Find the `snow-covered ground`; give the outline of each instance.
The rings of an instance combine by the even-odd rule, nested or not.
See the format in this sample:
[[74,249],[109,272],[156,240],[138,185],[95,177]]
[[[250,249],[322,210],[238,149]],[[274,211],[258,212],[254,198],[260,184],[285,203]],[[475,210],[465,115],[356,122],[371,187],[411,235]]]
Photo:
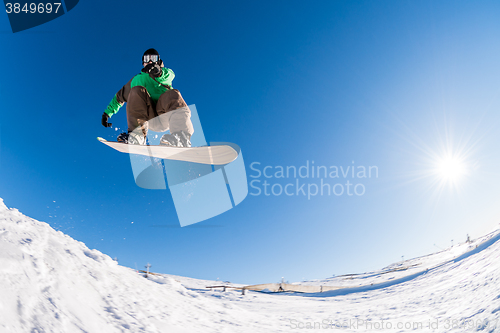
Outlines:
[[394,264],[377,272],[329,278],[324,280],[301,282],[300,285],[313,285],[336,286],[340,289],[315,294],[285,293],[270,294],[248,291],[244,295],[238,290],[207,289],[206,286],[221,283],[168,275],[150,275],[148,279],[131,269],[120,266],[109,257],[51,228],[48,224],[31,219],[14,209],[7,209],[0,198],[0,332],[227,332],[275,332],[330,331],[353,332],[398,331],[468,332],[473,331],[500,332],[500,232],[496,231],[472,242],[458,245],[439,253]]

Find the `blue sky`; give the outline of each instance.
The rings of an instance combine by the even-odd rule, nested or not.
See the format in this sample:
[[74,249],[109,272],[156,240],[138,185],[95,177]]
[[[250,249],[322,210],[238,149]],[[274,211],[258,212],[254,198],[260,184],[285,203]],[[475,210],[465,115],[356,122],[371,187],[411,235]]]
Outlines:
[[[496,1],[320,1],[309,4],[302,2],[194,2],[122,1],[117,4],[82,0],[72,11],[46,24],[13,35],[6,14],[0,22],[2,72],[0,110],[0,195],[7,205],[48,224],[134,268],[150,262],[154,271],[207,279],[222,279],[245,284],[323,278],[333,275],[372,270],[405,258],[427,254],[463,240],[484,234],[499,224],[498,187],[500,183],[499,135],[500,81],[500,4]],[[250,183],[257,174],[250,166],[302,166],[313,161],[316,166],[377,166],[378,178],[323,179],[330,184],[361,183],[365,188],[363,195],[274,196],[250,194],[239,206],[221,215],[189,227],[180,228],[169,191],[145,190],[135,186],[128,156],[109,149],[95,139],[98,135],[112,141],[118,133],[99,124],[102,113],[116,91],[141,69],[140,55],[151,46],[159,51],[166,65],[175,71],[174,87],[181,91],[188,104],[196,105],[207,141],[234,142],[241,147]],[[465,175],[443,185],[443,177],[434,173],[440,159],[450,154],[464,161]],[[115,127],[126,129],[125,107],[111,119]],[[267,180],[278,188],[298,180],[273,178]],[[318,179],[299,179],[304,184],[320,184]]]

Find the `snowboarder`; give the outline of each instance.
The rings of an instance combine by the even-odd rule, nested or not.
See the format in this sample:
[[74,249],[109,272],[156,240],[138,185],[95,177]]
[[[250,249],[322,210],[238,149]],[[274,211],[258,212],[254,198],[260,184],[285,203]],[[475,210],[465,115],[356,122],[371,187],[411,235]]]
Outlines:
[[118,91],[107,107],[102,116],[102,125],[110,128],[109,118],[118,112],[125,102],[127,103],[126,110],[127,114],[128,132],[121,133],[117,138],[117,142],[142,145],[146,143],[146,136],[149,128],[157,132],[163,132],[169,130],[171,134],[164,134],[160,140],[161,145],[180,147],[191,147],[190,138],[194,131],[191,121],[191,113],[189,108],[178,90],[172,88],[172,82],[175,76],[174,72],[170,69],[165,67],[158,52],[151,48],[144,52],[142,59],[143,69]]

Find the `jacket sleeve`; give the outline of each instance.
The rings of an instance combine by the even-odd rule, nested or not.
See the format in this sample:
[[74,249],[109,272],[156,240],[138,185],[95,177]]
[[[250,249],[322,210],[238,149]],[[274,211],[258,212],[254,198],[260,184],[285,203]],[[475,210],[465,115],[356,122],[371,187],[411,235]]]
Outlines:
[[172,69],[164,67],[162,70],[162,75],[157,80],[163,84],[168,85],[171,87],[172,87],[172,82],[175,77],[175,75]]
[[131,83],[133,79],[131,79],[128,83],[123,86],[115,95],[111,101],[108,105],[105,111],[106,114],[110,117],[118,112],[119,110],[127,100],[131,89]]

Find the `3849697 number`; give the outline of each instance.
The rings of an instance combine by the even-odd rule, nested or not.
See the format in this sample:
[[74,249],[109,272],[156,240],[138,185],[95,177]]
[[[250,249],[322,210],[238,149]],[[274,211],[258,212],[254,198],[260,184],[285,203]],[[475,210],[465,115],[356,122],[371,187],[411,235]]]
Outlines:
[[13,13],[17,14],[22,12],[27,13],[32,13],[30,14],[38,13],[40,14],[45,13],[49,14],[53,12],[57,14],[62,3],[29,3],[31,4],[26,3],[21,7],[21,3],[6,3],[6,11],[8,14]]

